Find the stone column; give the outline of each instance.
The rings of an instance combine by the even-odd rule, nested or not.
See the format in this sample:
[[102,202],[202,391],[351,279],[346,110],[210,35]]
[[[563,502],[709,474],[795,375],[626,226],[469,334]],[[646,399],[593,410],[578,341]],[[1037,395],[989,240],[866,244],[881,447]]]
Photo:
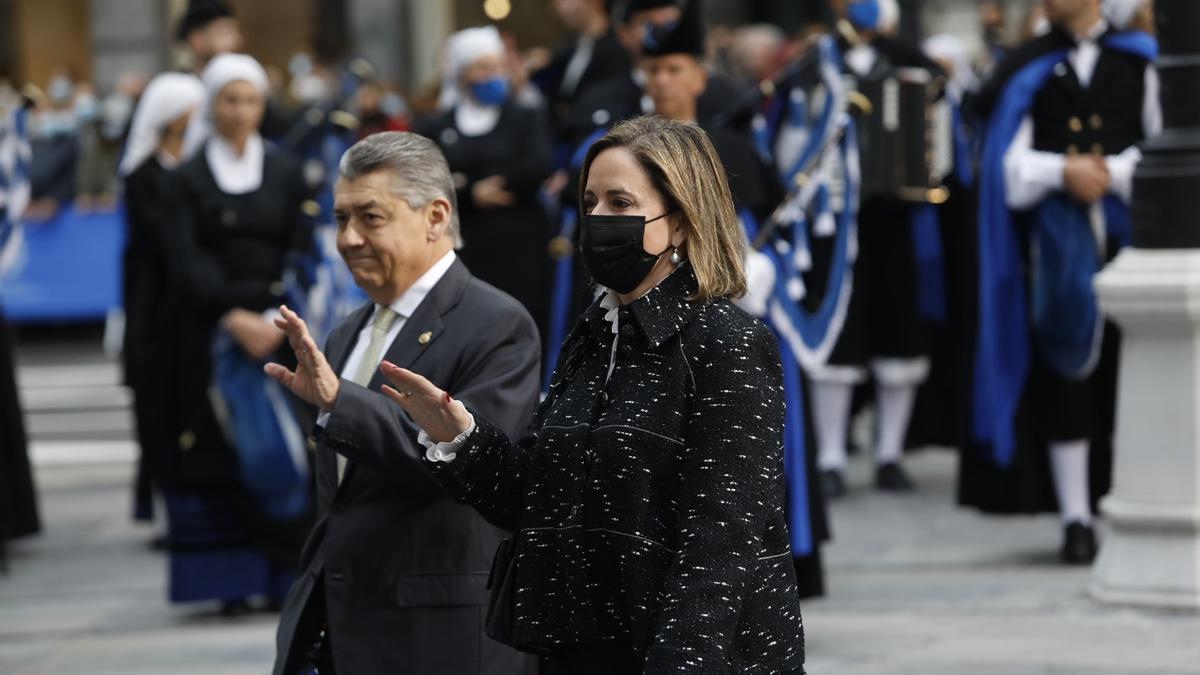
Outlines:
[[1113,489],[1100,506],[1110,529],[1094,567],[1090,590],[1097,599],[1115,603],[1200,609],[1200,214],[1193,205],[1200,192],[1200,43],[1194,38],[1200,31],[1200,3],[1193,0],[1156,0],[1156,18],[1161,50],[1159,62],[1165,129],[1162,136],[1143,145],[1144,159],[1136,173],[1134,189],[1134,246],[1122,252],[1096,279],[1103,309],[1121,326],[1123,336]]

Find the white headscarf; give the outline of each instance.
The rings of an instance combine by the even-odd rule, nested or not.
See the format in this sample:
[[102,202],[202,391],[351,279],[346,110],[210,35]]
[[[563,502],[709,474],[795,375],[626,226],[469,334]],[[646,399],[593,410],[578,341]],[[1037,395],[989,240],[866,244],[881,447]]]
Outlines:
[[964,93],[972,91],[978,87],[979,81],[972,67],[970,56],[965,43],[957,36],[947,33],[941,33],[927,38],[923,44],[923,50],[932,59],[943,59],[949,61],[953,67],[953,74],[950,80],[950,87],[956,96],[961,97]]
[[213,58],[200,76],[205,88],[206,96],[202,114],[195,117],[189,126],[185,141],[185,156],[189,156],[201,147],[205,147],[205,155],[214,178],[221,190],[229,194],[242,194],[256,190],[261,186],[263,161],[265,147],[261,137],[256,131],[248,138],[242,154],[238,156],[226,142],[212,131],[214,106],[218,95],[225,86],[236,81],[246,81],[256,88],[266,100],[269,93],[268,79],[264,70],[256,60],[248,55],[227,53]]
[[459,79],[463,71],[480,57],[488,55],[504,56],[505,48],[499,33],[495,26],[464,29],[449,36],[443,52],[442,75],[442,86],[438,106],[440,110],[448,110],[467,98],[462,96],[458,86]]
[[266,98],[269,90],[268,80],[265,72],[256,60],[247,55],[227,53],[218,55],[209,62],[200,77],[205,89],[205,102],[200,114],[194,116],[185,134],[184,149],[184,157],[192,157],[212,134],[212,109],[218,94],[223,87],[233,81],[244,80],[255,86]]
[[1139,8],[1145,0],[1102,0],[1102,14],[1112,26],[1118,30],[1128,29]]
[[119,173],[123,178],[135,170],[158,149],[164,129],[190,111],[196,108],[205,100],[205,88],[195,75],[167,71],[155,77],[146,87],[133,116],[125,152],[119,166]]

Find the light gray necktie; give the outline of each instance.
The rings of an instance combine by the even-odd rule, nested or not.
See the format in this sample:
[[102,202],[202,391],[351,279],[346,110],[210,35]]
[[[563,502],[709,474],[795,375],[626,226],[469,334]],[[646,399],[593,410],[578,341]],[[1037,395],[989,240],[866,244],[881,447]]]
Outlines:
[[[370,339],[367,348],[350,381],[367,388],[379,365],[388,333],[400,315],[387,306],[377,306],[371,329]],[[347,462],[346,458],[339,453],[337,457],[338,480],[339,484],[342,480]]]

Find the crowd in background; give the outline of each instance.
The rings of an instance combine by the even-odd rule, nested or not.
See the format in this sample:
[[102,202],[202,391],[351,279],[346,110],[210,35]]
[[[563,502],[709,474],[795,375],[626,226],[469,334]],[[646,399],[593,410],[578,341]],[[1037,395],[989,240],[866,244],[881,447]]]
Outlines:
[[[43,92],[31,117],[30,132],[34,147],[33,202],[25,217],[36,222],[52,216],[62,206],[74,203],[80,211],[112,210],[121,191],[116,169],[136,104],[151,74],[137,71],[125,72],[106,91],[62,68],[45,83],[36,83]],[[819,24],[814,23],[790,35],[774,24],[715,25],[710,28],[706,58],[709,68],[751,87],[775,74],[803,50],[806,39]],[[309,51],[297,51],[284,66],[263,64],[270,80],[272,105],[285,113],[274,132],[280,135],[307,107],[323,105],[338,97],[345,64],[316,62]],[[372,81],[362,83],[343,107],[359,119],[358,138],[377,130],[408,130],[413,118],[435,113],[441,82],[432,82],[404,93],[395,83]],[[512,34],[502,34],[506,51],[503,67],[518,102],[539,109],[556,102],[560,94],[540,88],[552,71],[554,51],[545,45],[518,45]],[[982,2],[979,7],[981,36],[988,49],[972,58],[973,67],[982,74],[1005,49],[1035,36],[1040,21],[1044,21],[1041,5],[1033,2],[1014,41],[1006,33],[1004,2]],[[552,2],[563,26],[572,34],[587,34],[592,15],[584,8],[588,2]],[[590,74],[586,83],[596,83],[625,63],[623,55],[609,54],[608,70]],[[11,91],[14,84],[0,80],[0,87]]]

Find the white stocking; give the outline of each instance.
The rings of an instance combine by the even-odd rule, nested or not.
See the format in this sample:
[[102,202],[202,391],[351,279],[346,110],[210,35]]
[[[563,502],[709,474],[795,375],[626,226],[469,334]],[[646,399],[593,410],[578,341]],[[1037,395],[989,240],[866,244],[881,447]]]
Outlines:
[[811,391],[814,429],[818,446],[818,467],[823,471],[844,469],[847,463],[847,429],[852,399],[853,385],[845,383],[811,381]]
[[911,415],[915,401],[917,388],[911,384],[898,386],[879,384],[876,389],[876,398],[878,417],[878,428],[876,446],[876,464],[881,465],[900,461]]
[[1055,487],[1063,523],[1079,522],[1085,524],[1091,523],[1091,514],[1089,492],[1089,469],[1088,465],[1089,445],[1087,440],[1081,439],[1072,441],[1058,442],[1050,444],[1050,456]]

